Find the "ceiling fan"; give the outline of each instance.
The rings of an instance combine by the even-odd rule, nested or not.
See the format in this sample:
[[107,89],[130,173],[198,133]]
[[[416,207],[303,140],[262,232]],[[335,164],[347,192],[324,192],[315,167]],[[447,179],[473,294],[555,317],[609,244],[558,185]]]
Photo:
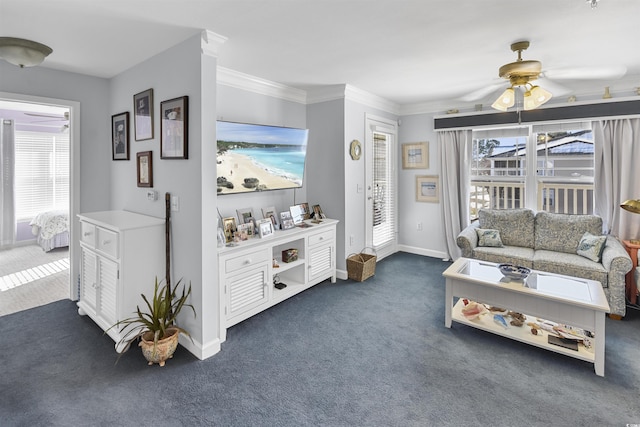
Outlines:
[[[610,66],[543,71],[541,62],[536,60],[522,60],[522,52],[530,46],[530,41],[519,41],[511,44],[511,50],[518,53],[517,60],[499,67],[500,82],[488,85],[459,98],[463,101],[475,101],[484,98],[504,86],[504,80],[508,80],[509,86],[491,106],[496,109],[506,111],[515,104],[515,88],[520,88],[523,92],[523,106],[526,111],[537,108],[551,99],[554,93],[556,96],[568,94],[571,90],[552,81],[557,80],[612,79],[622,77],[626,72],[626,66]],[[546,88],[542,88],[540,84]]]
[[29,116],[46,118],[49,120],[41,120],[36,122],[41,122],[64,121],[69,121],[69,119],[70,115],[68,111],[65,111],[63,115],[55,115],[43,113],[37,113],[25,112],[24,114]]

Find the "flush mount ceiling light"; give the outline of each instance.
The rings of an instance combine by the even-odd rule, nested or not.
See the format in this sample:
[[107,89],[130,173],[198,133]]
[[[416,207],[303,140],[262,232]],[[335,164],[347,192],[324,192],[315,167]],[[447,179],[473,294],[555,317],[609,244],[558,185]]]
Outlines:
[[499,77],[509,80],[510,85],[491,106],[501,111],[505,111],[515,104],[515,87],[522,87],[525,89],[524,96],[524,109],[529,110],[537,108],[551,99],[552,95],[551,93],[529,82],[537,79],[542,71],[542,66],[541,62],[534,60],[522,60],[522,51],[527,49],[530,45],[529,41],[522,41],[511,44],[511,50],[518,53],[517,61],[503,65],[499,70]]
[[36,66],[43,62],[46,56],[52,53],[52,49],[47,46],[37,42],[18,38],[8,37],[0,37],[0,57],[10,63],[18,66],[22,68],[27,67]]

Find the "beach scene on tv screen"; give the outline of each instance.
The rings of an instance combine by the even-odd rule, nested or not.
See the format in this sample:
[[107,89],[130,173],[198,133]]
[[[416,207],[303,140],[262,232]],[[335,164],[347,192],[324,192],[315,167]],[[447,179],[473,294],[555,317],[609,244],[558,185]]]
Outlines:
[[302,186],[304,171],[308,130],[304,129],[289,128],[218,121],[217,126],[217,194],[225,194],[293,188],[298,188]]

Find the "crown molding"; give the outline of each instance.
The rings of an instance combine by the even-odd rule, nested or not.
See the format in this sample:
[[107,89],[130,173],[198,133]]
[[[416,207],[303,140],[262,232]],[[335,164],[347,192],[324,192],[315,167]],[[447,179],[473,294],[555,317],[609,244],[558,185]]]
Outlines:
[[201,53],[205,55],[216,57],[218,56],[218,51],[219,47],[227,41],[227,37],[225,37],[214,32],[207,30],[203,30],[201,33]]
[[240,89],[259,94],[273,97],[297,103],[306,104],[306,91],[277,83],[236,71],[223,67],[217,67],[217,83],[223,85]]
[[383,98],[360,89],[348,84],[324,86],[308,90],[307,95],[307,104],[312,104],[341,99],[351,101],[393,114],[399,115],[400,109],[399,105]]

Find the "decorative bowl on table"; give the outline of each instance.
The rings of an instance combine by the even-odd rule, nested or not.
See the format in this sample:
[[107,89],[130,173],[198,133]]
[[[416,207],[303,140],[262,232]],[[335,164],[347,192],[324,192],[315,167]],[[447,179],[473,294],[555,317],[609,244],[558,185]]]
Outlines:
[[518,266],[514,264],[507,263],[503,263],[498,265],[500,271],[507,279],[512,280],[523,280],[532,272],[529,268]]

